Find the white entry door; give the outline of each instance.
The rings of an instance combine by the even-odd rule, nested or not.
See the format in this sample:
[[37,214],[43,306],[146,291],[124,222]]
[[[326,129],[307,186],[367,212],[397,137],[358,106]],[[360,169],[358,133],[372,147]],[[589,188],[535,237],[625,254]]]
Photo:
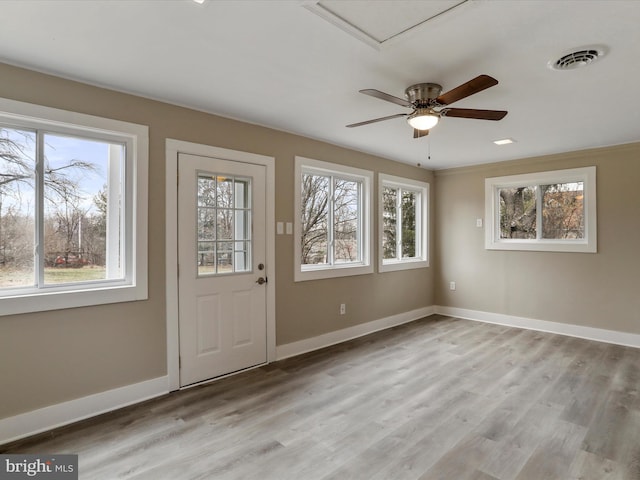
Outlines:
[[266,183],[265,166],[180,153],[178,157],[178,264],[180,364],[180,385],[185,386],[267,362],[266,293]]

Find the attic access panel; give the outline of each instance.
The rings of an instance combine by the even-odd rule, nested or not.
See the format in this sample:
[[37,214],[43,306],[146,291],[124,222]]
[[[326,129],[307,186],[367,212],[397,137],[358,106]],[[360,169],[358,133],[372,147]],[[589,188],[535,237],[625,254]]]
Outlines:
[[470,1],[471,0],[436,0],[417,2],[413,0],[378,0],[374,2],[366,1],[322,0],[315,0],[304,4],[306,8],[355,37],[371,46],[378,48],[393,40],[398,40],[411,31],[420,27],[430,21]]

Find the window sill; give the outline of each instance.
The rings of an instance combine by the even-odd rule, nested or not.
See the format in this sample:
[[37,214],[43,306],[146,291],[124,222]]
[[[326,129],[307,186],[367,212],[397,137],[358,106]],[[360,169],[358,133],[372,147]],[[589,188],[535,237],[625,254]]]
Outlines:
[[373,265],[365,265],[359,264],[355,265],[312,267],[303,271],[296,271],[294,277],[294,282],[323,279],[370,274],[374,273]]
[[35,293],[26,293],[10,296],[0,297],[0,305],[2,305],[0,316],[63,309],[133,301],[148,299],[147,285],[134,285],[114,286],[96,289],[65,291],[39,291]]
[[407,259],[405,260],[399,260],[382,262],[379,267],[379,272],[383,273],[386,272],[406,270],[416,269],[429,267],[429,263],[427,260],[419,259]]
[[597,253],[597,245],[593,242],[582,241],[534,240],[504,240],[491,242],[486,244],[485,249],[490,250],[523,251],[558,252],[591,253]]

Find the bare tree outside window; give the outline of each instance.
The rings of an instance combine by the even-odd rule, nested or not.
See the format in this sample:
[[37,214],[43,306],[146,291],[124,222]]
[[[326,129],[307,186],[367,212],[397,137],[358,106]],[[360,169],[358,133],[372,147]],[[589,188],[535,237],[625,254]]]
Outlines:
[[[584,238],[584,225],[583,182],[572,182],[543,185],[503,188],[499,188],[500,206],[500,238],[507,239],[535,239],[539,237],[545,239],[579,239]],[[538,205],[541,205],[541,218],[538,218]]]
[[416,192],[403,190],[402,193],[401,204],[402,228],[402,258],[412,258],[416,257],[416,199],[417,195]]
[[543,211],[542,220],[542,238],[549,239],[580,239],[584,238],[584,203],[583,182],[576,182],[574,183],[563,183],[541,186]]
[[485,178],[485,214],[489,227],[485,231],[485,249],[498,250],[597,253],[596,166],[561,170],[529,173],[489,178]]
[[[44,175],[49,180],[44,182],[44,225],[45,259],[44,280],[45,284],[59,284],[102,279],[107,279],[106,264],[107,260],[106,243],[107,230],[101,227],[106,224],[106,210],[96,203],[102,193],[108,198],[108,191],[106,187],[110,144],[100,141],[50,134],[44,134]],[[111,215],[119,216],[118,211],[112,211]],[[113,254],[120,255],[117,249]],[[69,267],[76,271],[68,271]]]
[[360,251],[358,239],[358,233],[360,194],[359,182],[336,179],[334,181],[334,223],[335,263],[341,263],[358,261],[360,256]]
[[139,300],[148,298],[147,268],[149,259],[146,247],[148,235],[148,126],[5,99],[0,100],[0,238],[0,316]]
[[357,262],[361,260],[360,232],[361,196],[361,185],[359,181],[344,179],[328,175],[321,175],[313,173],[303,173],[301,185],[301,265],[310,265]]
[[419,253],[416,244],[416,212],[419,193],[413,190],[397,187],[385,186],[382,193],[383,199],[383,259],[390,259],[415,258]]
[[20,287],[34,284],[34,262],[33,247],[35,243],[35,188],[34,184],[35,166],[35,133],[26,131],[13,129],[0,128],[0,287]]
[[328,263],[329,223],[329,193],[330,177],[310,174],[302,174],[301,217],[301,248],[302,256],[301,263],[304,265]]
[[523,187],[502,188],[499,190],[500,204],[500,238],[521,239],[535,239],[537,235],[536,230],[536,192],[537,188],[534,186],[521,186]]
[[[106,167],[109,143],[51,134],[42,134],[43,138],[42,190],[44,199],[41,228],[44,232],[43,277],[45,284],[57,284],[102,279],[106,278]],[[39,209],[36,197],[37,132],[32,131],[0,127],[0,288],[34,286],[37,282],[39,265],[35,263],[36,227]],[[65,270],[72,266],[75,271]]]
[[397,201],[398,189],[389,187],[383,187],[383,259],[395,259],[397,256],[397,244],[396,240],[397,224]]

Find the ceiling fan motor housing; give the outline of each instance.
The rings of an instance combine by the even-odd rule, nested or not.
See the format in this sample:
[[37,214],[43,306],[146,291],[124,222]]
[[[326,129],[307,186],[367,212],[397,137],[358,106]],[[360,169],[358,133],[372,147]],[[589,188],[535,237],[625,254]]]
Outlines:
[[442,86],[434,83],[419,83],[421,84],[416,84],[409,87],[405,90],[405,95],[408,101],[415,105],[415,106],[428,105],[440,95],[442,90]]

